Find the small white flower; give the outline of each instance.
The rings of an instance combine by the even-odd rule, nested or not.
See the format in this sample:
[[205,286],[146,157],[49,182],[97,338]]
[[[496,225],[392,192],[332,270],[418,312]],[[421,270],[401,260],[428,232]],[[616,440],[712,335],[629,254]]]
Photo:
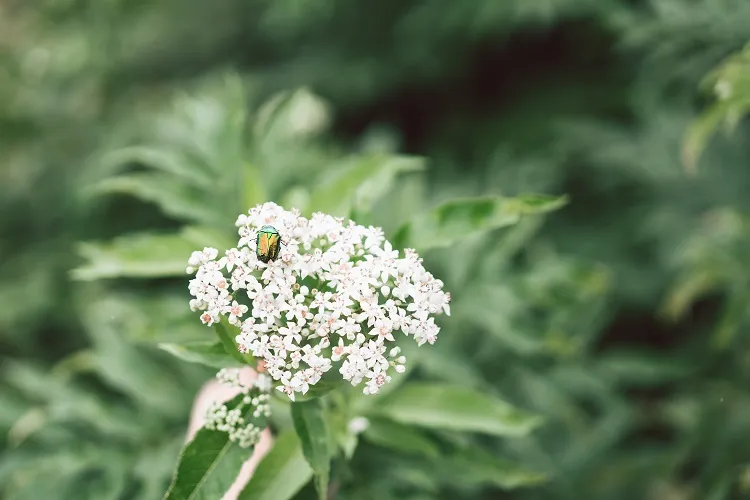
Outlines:
[[304,298],[300,296],[297,297],[301,297],[303,300],[299,301],[295,299],[295,303],[291,304],[285,315],[286,320],[289,321],[296,320],[299,325],[304,325],[309,311],[307,306],[303,302]]
[[218,315],[216,311],[212,312],[206,311],[200,317],[201,321],[206,325],[211,327],[214,323],[218,321]]
[[248,307],[233,300],[232,305],[225,308],[224,313],[229,314],[228,321],[230,324],[237,325],[240,323],[239,318],[248,311]]
[[[390,379],[389,373],[405,371],[405,359],[394,345],[397,331],[413,337],[418,345],[435,342],[439,331],[434,315],[449,314],[450,295],[443,291],[443,284],[424,269],[421,259],[413,249],[405,249],[402,255],[385,238],[381,228],[359,226],[353,222],[319,213],[306,220],[297,210],[288,211],[272,202],[254,207],[237,218],[238,244],[217,260],[219,250],[207,247],[190,255],[187,272],[195,275],[189,284],[191,310],[201,313],[200,320],[209,327],[223,318],[240,329],[235,339],[241,352],[250,353],[265,363],[265,371],[256,386],[269,390],[273,384],[293,400],[296,393],[305,393],[335,366],[343,378],[355,386],[362,384],[364,394],[376,394]],[[266,264],[259,262],[255,254],[255,238],[260,227],[267,224],[277,227],[285,244],[279,258]],[[236,439],[250,442],[258,429],[245,427],[235,432]],[[243,305],[245,297],[251,301],[251,307]]]

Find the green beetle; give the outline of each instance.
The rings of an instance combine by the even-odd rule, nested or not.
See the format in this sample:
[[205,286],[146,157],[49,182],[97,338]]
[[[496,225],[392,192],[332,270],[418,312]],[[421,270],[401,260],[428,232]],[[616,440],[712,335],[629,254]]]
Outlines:
[[279,256],[280,247],[282,243],[280,235],[277,229],[270,225],[265,225],[258,231],[256,239],[256,254],[258,259],[264,263],[275,260]]

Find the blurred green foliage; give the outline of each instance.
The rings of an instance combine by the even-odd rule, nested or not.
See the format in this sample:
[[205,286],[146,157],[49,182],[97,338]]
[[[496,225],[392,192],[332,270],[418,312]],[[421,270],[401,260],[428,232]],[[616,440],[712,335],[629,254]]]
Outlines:
[[[1,428],[0,489],[3,498],[159,498],[165,491],[182,442],[192,397],[212,371],[161,352],[156,344],[206,340],[206,331],[188,311],[184,265],[189,251],[210,244],[225,248],[236,215],[259,201],[339,213],[352,209],[359,223],[383,225],[389,238],[438,239],[426,213],[457,198],[513,196],[526,191],[569,195],[570,204],[546,216],[523,217],[510,227],[490,219],[461,249],[433,247],[425,255],[428,266],[453,294],[452,317],[444,319],[440,342],[422,352],[413,377],[456,385],[501,398],[543,417],[545,424],[522,436],[490,438],[373,419],[347,467],[334,463],[340,498],[725,499],[750,495],[750,373],[748,232],[750,147],[744,142],[750,68],[746,62],[750,4],[742,0],[569,0],[478,2],[298,0],[123,2],[40,0],[4,3],[0,10],[0,261]],[[291,433],[284,433],[275,460],[302,468]],[[705,102],[700,83],[716,94],[715,102]],[[734,134],[710,134],[725,122]],[[315,495],[310,483],[298,497]],[[415,231],[398,231],[410,220]]]

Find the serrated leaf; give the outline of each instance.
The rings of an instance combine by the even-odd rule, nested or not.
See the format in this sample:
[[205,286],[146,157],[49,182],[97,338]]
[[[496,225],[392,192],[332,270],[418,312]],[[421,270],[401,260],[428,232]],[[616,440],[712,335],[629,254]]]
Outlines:
[[374,155],[354,158],[345,162],[343,167],[331,171],[322,178],[313,192],[309,206],[311,211],[319,211],[340,216],[348,216],[353,208],[363,211],[368,210],[380,196],[384,194],[400,173],[419,170],[423,168],[422,159],[407,157]]
[[520,487],[535,485],[545,481],[547,475],[530,471],[507,459],[496,457],[476,448],[460,450],[454,457],[439,461],[436,467],[436,475],[445,478],[450,478],[451,482],[473,486],[480,485],[493,485],[505,490],[514,489]]
[[187,240],[196,245],[196,247],[201,248],[208,246],[214,247],[218,249],[224,249],[233,247],[236,243],[236,238],[220,229],[208,226],[193,225],[182,228],[180,234]]
[[132,414],[109,401],[109,405],[94,393],[80,389],[75,385],[67,383],[61,378],[26,363],[13,362],[5,360],[4,364],[3,379],[8,385],[15,388],[27,398],[44,404],[46,413],[50,422],[69,422],[73,421],[84,422],[93,430],[120,439],[131,439],[142,434],[138,424],[132,420]]
[[105,312],[120,335],[132,342],[141,343],[177,342],[202,341],[207,338],[208,330],[187,306],[185,294],[181,289],[172,294],[162,293],[108,292],[104,294],[97,289],[82,295],[82,302]]
[[723,349],[729,346],[736,335],[742,323],[747,316],[748,306],[750,303],[750,291],[744,290],[741,292],[734,292],[727,298],[722,311],[719,322],[713,333],[712,343],[719,349]]
[[210,171],[185,155],[165,148],[146,146],[133,146],[116,150],[106,154],[101,161],[103,170],[112,170],[129,163],[137,163],[189,180],[197,186],[210,187],[214,181]]
[[88,263],[73,270],[71,274],[73,279],[85,281],[119,277],[146,278],[176,276],[184,276],[188,258],[197,247],[178,234],[163,234],[148,233],[120,237],[106,243],[97,243],[85,242],[79,244],[78,252]]
[[330,122],[330,112],[329,105],[321,98],[306,88],[301,88],[291,92],[280,92],[266,102],[258,111],[253,129],[258,141],[272,145],[277,145],[282,142],[294,140],[301,140],[318,134],[327,128]]
[[436,444],[418,429],[395,422],[382,419],[372,419],[363,433],[363,437],[368,441],[376,445],[391,449],[400,452],[408,454],[415,454],[430,458],[436,458],[440,455],[440,451]]
[[[454,307],[456,311],[456,321],[461,324],[472,325],[478,327],[502,343],[504,347],[523,355],[538,353],[544,351],[544,346],[540,337],[517,326],[513,320],[516,315],[526,307],[521,301],[522,300],[515,291],[507,286],[497,284],[485,285],[480,283],[473,286],[462,296],[457,299]],[[495,307],[498,314],[492,315],[485,314],[489,307]]]
[[406,173],[421,171],[425,169],[425,163],[423,158],[406,156],[389,156],[381,160],[371,171],[368,176],[359,185],[355,193],[355,200],[352,208],[358,212],[366,212],[370,211],[378,200],[387,193],[391,191],[399,175]]
[[[221,498],[234,482],[238,475],[244,462],[248,459],[252,452],[252,448],[242,448],[236,443],[229,441],[229,433],[203,428],[197,432],[195,436],[185,447],[182,452],[171,484],[163,500],[215,500]],[[243,394],[236,397],[226,404],[231,411],[242,400]]]
[[708,142],[715,132],[721,122],[725,119],[730,108],[727,102],[717,102],[691,123],[687,130],[683,141],[682,154],[682,160],[686,170],[690,174],[695,174],[698,160],[705,149]]
[[168,400],[163,397],[163,393],[174,393],[184,397],[180,392],[181,384],[171,373],[165,371],[164,360],[155,357],[153,352],[146,348],[127,342],[103,310],[93,307],[86,310],[83,319],[94,345],[92,360],[92,366],[103,379],[149,409],[156,409],[161,413],[167,415],[179,413],[180,409],[175,403],[174,399]]
[[670,320],[675,321],[684,316],[690,306],[696,299],[717,288],[721,281],[721,277],[718,273],[708,270],[696,270],[696,271],[688,273],[672,287],[660,308],[660,313]]
[[322,399],[318,398],[307,401],[291,403],[291,413],[294,427],[300,440],[305,458],[314,472],[316,489],[321,500],[325,500],[327,496],[328,484],[330,472],[330,464],[333,451],[333,438],[331,429],[326,420],[325,409]]
[[127,462],[119,455],[108,451],[97,450],[88,445],[80,445],[74,448],[58,450],[40,455],[18,452],[12,462],[4,462],[0,468],[0,476],[3,486],[3,497],[21,500],[42,498],[52,500],[74,498],[99,498],[103,500],[121,498],[123,494],[124,478],[121,473],[121,468],[127,466]]
[[158,344],[159,348],[166,351],[180,359],[192,363],[196,363],[215,368],[237,367],[245,364],[239,361],[227,353],[224,345],[220,342],[197,341],[182,344],[172,343],[162,343]]
[[164,488],[164,479],[169,478],[173,471],[175,462],[184,444],[184,437],[181,433],[176,436],[167,436],[161,440],[151,443],[137,454],[133,463],[132,470],[133,476],[138,479],[142,486],[141,490],[142,498],[158,498],[162,495]]
[[[476,367],[472,362],[470,358],[455,356],[455,352],[449,348],[436,345],[429,349],[425,349],[420,354],[419,364],[420,372],[432,380],[450,382],[457,380],[462,380],[462,384],[471,387],[480,387],[484,384],[482,375],[478,372]],[[444,369],[450,364],[451,368],[450,374]]]
[[680,379],[688,375],[692,370],[690,364],[672,356],[663,356],[647,351],[619,350],[602,354],[598,360],[599,371],[604,377],[609,377],[617,383],[633,385],[653,385]]
[[251,163],[245,162],[243,170],[244,182],[244,186],[242,198],[244,207],[251,207],[264,202],[266,199],[266,194],[265,187],[262,181],[260,169]]
[[78,253],[86,260],[85,264],[70,272],[73,279],[87,281],[101,279],[125,277],[130,278],[150,278],[180,276],[185,276],[187,261],[194,250],[215,244],[220,239],[210,230],[189,227],[178,233],[141,233],[122,236],[107,242],[84,242],[79,244]]
[[528,193],[509,198],[504,198],[505,210],[512,213],[517,213],[520,215],[531,215],[550,212],[558,209],[568,203],[568,196],[556,196],[533,193]]
[[418,216],[400,228],[393,240],[397,246],[413,248],[423,251],[433,248],[448,247],[459,241],[477,234],[515,224],[522,216],[540,214],[555,210],[567,203],[567,198],[542,195],[528,194],[513,198],[493,197],[468,198],[449,201],[427,213]]
[[303,454],[301,443],[295,431],[290,429],[277,437],[272,448],[259,464],[248,483],[239,496],[238,500],[287,500],[292,498],[314,475]]
[[[183,220],[210,225],[219,225],[225,222],[222,211],[217,209],[217,200],[213,192],[200,189],[190,185],[171,175],[157,172],[139,172],[105,179],[97,184],[93,191],[99,194],[126,194],[147,202],[157,204],[165,214]],[[222,200],[219,198],[219,208]]]
[[47,422],[47,416],[43,409],[39,408],[31,408],[21,415],[8,431],[7,436],[8,443],[13,447],[16,447],[33,434],[44,427]]
[[338,409],[329,414],[329,425],[332,430],[333,438],[332,448],[335,455],[340,450],[343,454],[346,460],[350,461],[359,443],[359,433],[351,428],[350,411],[345,412],[337,410],[347,404],[344,399],[335,397],[342,395],[340,393],[330,399],[339,399],[337,406]]
[[541,418],[516,408],[500,399],[478,391],[455,385],[423,383],[412,383],[405,386],[386,397],[376,406],[370,410],[376,414],[404,424],[439,429],[462,431],[480,432],[500,436],[525,436],[543,422]]

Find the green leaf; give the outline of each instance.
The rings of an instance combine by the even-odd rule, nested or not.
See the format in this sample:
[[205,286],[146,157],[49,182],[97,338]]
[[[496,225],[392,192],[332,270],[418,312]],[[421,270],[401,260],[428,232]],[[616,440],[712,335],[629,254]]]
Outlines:
[[439,461],[436,465],[436,476],[445,478],[446,482],[462,484],[471,486],[484,485],[491,485],[507,490],[525,486],[536,485],[546,480],[546,475],[529,471],[507,459],[496,457],[482,450],[474,447],[462,450],[453,457]]
[[239,352],[237,343],[234,339],[235,336],[231,334],[229,328],[222,322],[214,324],[214,327],[226,354],[241,364],[250,364],[254,359],[251,355],[247,354],[244,355]]
[[330,112],[329,105],[321,98],[306,88],[300,88],[292,92],[281,92],[272,97],[258,110],[253,128],[256,142],[273,146],[289,142],[302,140],[319,134],[327,128],[330,122]]
[[332,441],[331,445],[332,455],[337,455],[339,451],[343,452],[343,457],[339,455],[338,459],[351,460],[351,459],[359,443],[359,438],[360,430],[352,427],[352,415],[358,415],[353,409],[354,407],[348,393],[343,391],[339,391],[332,394],[328,399],[330,406],[330,410],[327,414],[327,422],[330,429]]
[[106,179],[100,182],[93,190],[98,194],[106,194],[113,193],[130,195],[147,202],[156,203],[166,215],[179,219],[211,225],[220,224],[226,222],[221,210],[217,210],[217,201],[212,192],[196,188],[169,174],[154,172],[140,172]]
[[107,242],[84,242],[79,244],[78,252],[87,263],[71,271],[72,279],[87,281],[111,278],[153,278],[179,276],[185,276],[188,259],[193,251],[209,246],[220,248],[226,247],[226,239],[221,233],[209,228],[191,226],[183,229],[178,233],[138,233],[119,237]]
[[262,181],[260,169],[248,162],[246,162],[243,169],[244,183],[243,195],[242,198],[244,207],[251,207],[264,202],[266,199],[266,194],[264,185]]
[[[516,291],[507,285],[499,284],[486,285],[481,283],[476,283],[464,294],[458,298],[452,307],[456,310],[455,320],[458,324],[475,326],[502,343],[503,347],[523,355],[543,352],[544,347],[539,336],[518,326],[514,320],[518,313],[528,307]],[[491,307],[495,314],[487,314]]]
[[209,168],[203,166],[183,153],[177,152],[167,148],[146,146],[133,146],[116,150],[106,154],[101,161],[102,169],[112,171],[130,163],[137,163],[186,179],[196,186],[211,187],[214,181]]
[[272,448],[259,464],[248,483],[239,496],[238,500],[287,500],[292,498],[314,475],[303,454],[301,443],[295,431],[290,429],[277,437]]
[[178,234],[164,234],[146,233],[119,237],[108,243],[79,243],[79,253],[88,263],[72,271],[72,279],[87,281],[100,279],[121,277],[142,278],[177,276],[184,276],[190,254],[196,249],[196,245]]
[[738,124],[750,111],[750,44],[747,44],[742,50],[729,56],[715,69],[704,78],[700,85],[704,91],[709,91],[714,94],[715,102],[689,126],[684,138],[682,155],[685,168],[689,174],[694,174],[696,170],[696,165],[707,144],[719,126],[723,124],[727,132],[732,132]]
[[692,370],[691,365],[684,360],[671,356],[665,356],[646,351],[628,350],[620,350],[609,353],[605,353],[598,358],[599,373],[621,384],[644,386],[652,385],[681,379],[690,374]]
[[[425,349],[420,354],[419,365],[420,373],[433,380],[451,382],[457,380],[461,380],[463,385],[470,387],[480,387],[484,384],[482,376],[477,370],[476,364],[472,363],[471,358],[463,357],[457,357],[452,349],[448,346],[440,346],[436,345],[429,349]],[[445,367],[451,365],[450,373],[446,371]]]
[[116,500],[126,495],[127,489],[122,471],[127,464],[123,457],[109,450],[101,450],[79,442],[74,449],[67,450],[63,449],[48,450],[44,454],[23,452],[17,452],[10,461],[3,461],[0,476],[3,486],[3,498],[11,498],[21,500],[42,498],[49,500],[76,498],[87,499]]
[[[85,390],[62,379],[27,363],[12,362],[4,361],[3,379],[7,385],[14,388],[27,398],[43,403],[47,422],[44,428],[49,428],[52,423],[76,421],[82,423],[95,432],[100,432],[115,439],[133,440],[142,434],[142,427],[132,420],[132,413],[120,409],[111,401],[107,402],[90,390]],[[9,439],[16,439],[18,435],[11,435]],[[23,425],[29,429],[28,422]]]
[[750,303],[750,290],[734,291],[727,298],[722,311],[718,325],[716,325],[713,335],[712,342],[714,346],[720,349],[724,349],[730,346],[742,323],[747,316],[748,306]]
[[320,211],[340,216],[348,216],[353,208],[362,211],[368,211],[378,198],[385,194],[392,185],[395,179],[400,173],[421,170],[424,166],[421,159],[414,157],[385,156],[376,155],[355,158],[347,161],[342,168],[335,169],[323,177],[315,189],[309,206],[311,211]]
[[721,100],[713,105],[693,122],[688,128],[684,138],[682,150],[682,158],[686,171],[691,174],[696,173],[697,163],[708,142],[715,132],[720,123],[725,119],[730,109],[730,103]]
[[516,213],[520,215],[533,215],[557,210],[568,203],[568,196],[554,196],[542,194],[529,193],[513,197],[504,199],[505,210],[511,213]]
[[184,288],[168,295],[163,289],[159,292],[149,293],[129,291],[104,291],[98,286],[81,294],[81,300],[86,309],[93,308],[105,311],[111,323],[120,335],[129,341],[139,343],[183,343],[193,341],[204,341],[209,333],[207,328],[187,306]]
[[182,344],[172,343],[159,343],[158,347],[183,360],[188,362],[201,364],[215,368],[221,368],[244,365],[244,363],[237,360],[227,352],[222,342],[197,341]]
[[697,270],[687,273],[672,287],[660,308],[660,313],[668,319],[674,321],[678,320],[686,314],[690,306],[695,300],[716,289],[721,284],[721,277],[718,273],[707,270]]
[[368,176],[359,185],[355,193],[354,210],[361,212],[367,212],[373,209],[376,202],[386,194],[392,191],[395,182],[399,175],[406,173],[421,171],[425,169],[425,163],[423,158],[406,156],[390,156],[380,160],[370,171]]
[[459,386],[427,383],[411,383],[382,399],[381,403],[371,409],[375,414],[406,424],[438,429],[479,432],[501,436],[525,436],[543,422],[541,418],[520,410],[505,402],[488,394]]
[[181,432],[178,436],[169,435],[160,440],[148,443],[133,457],[132,474],[142,484],[141,497],[158,499],[162,495],[164,488],[164,479],[169,478],[173,471],[176,458],[184,445],[184,436]]
[[408,454],[416,454],[433,459],[439,457],[440,451],[435,443],[418,429],[391,421],[380,419],[372,419],[363,433],[363,437],[368,441],[379,446]]
[[[169,368],[172,360],[150,347],[140,346],[127,341],[108,307],[102,307],[94,299],[92,307],[88,301],[81,317],[93,345],[91,358],[88,363],[106,381],[113,387],[132,397],[134,401],[141,403],[148,409],[158,409],[160,413],[167,415],[182,413],[180,407],[174,403],[176,398],[188,396],[182,391],[184,385]],[[165,399],[163,393],[175,393],[175,398]]]
[[326,420],[324,403],[322,399],[318,398],[313,400],[292,403],[291,411],[294,427],[301,442],[304,456],[314,472],[316,489],[321,500],[326,500],[330,471],[330,464],[333,451],[332,443],[333,439],[331,429]]
[[257,112],[253,126],[253,130],[257,136],[265,141],[304,137],[308,131],[314,134],[322,130],[313,128],[307,129],[304,118],[301,128],[297,119],[303,116],[309,118],[310,124],[315,125],[320,124],[315,119],[319,112],[328,113],[327,106],[321,99],[306,88],[301,88],[294,91],[279,92],[265,102]]
[[218,249],[223,249],[230,248],[236,245],[237,238],[231,234],[228,234],[223,230],[208,226],[187,226],[182,229],[180,233],[185,239],[192,243],[198,248],[202,248],[206,246],[214,247]]
[[281,205],[287,207],[294,207],[300,210],[301,213],[310,213],[309,206],[311,198],[309,188],[302,186],[295,186],[286,190],[281,201]]
[[306,394],[295,394],[295,401],[300,402],[308,401],[319,398],[345,385],[347,383],[342,378],[338,372],[334,370],[330,370],[324,374],[320,380],[315,385],[311,386]]
[[[235,443],[230,441],[228,433],[219,431],[202,428],[182,451],[171,485],[165,495],[163,500],[215,500],[222,497],[235,481],[243,464],[250,456],[252,448],[242,448]],[[231,411],[244,397],[240,395],[228,402],[227,406]],[[248,414],[253,410],[248,409]]]
[[423,251],[433,248],[447,247],[467,238],[484,232],[515,224],[524,216],[545,213],[555,210],[567,203],[567,198],[532,194],[526,194],[514,198],[492,197],[470,198],[453,200],[445,203],[425,214],[419,215],[399,229],[393,240],[398,247],[408,247]]

